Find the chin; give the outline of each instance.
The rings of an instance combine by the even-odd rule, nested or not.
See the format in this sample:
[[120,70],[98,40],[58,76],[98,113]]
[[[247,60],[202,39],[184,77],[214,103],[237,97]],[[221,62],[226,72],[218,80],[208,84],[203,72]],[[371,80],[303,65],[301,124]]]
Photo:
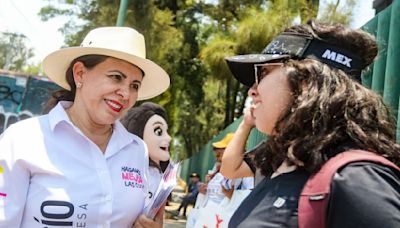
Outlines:
[[265,134],[269,134],[269,130],[268,132],[267,127],[264,126],[259,124],[259,123],[256,122],[255,125],[256,129],[261,132]]
[[106,115],[108,116],[103,116],[102,120],[103,124],[113,124],[118,120],[120,116],[112,115]]
[[159,159],[161,160],[159,161],[166,162],[170,160],[170,157],[166,158]]

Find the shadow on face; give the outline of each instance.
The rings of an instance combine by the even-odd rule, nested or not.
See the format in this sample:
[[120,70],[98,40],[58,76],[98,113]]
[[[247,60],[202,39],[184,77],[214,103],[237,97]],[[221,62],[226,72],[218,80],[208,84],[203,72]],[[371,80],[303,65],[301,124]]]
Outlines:
[[221,162],[222,160],[222,158],[225,148],[214,148],[214,155],[216,159],[217,162]]

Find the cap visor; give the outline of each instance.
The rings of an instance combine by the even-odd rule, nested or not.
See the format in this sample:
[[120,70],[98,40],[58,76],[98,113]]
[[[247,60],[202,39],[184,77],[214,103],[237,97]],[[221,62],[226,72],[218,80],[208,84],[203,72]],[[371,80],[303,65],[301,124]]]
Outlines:
[[212,144],[213,147],[218,149],[222,148],[226,148],[227,145],[225,143],[217,142]]
[[247,55],[241,55],[229,57],[225,58],[229,68],[235,78],[241,83],[249,87],[253,86],[255,82],[254,73],[255,75],[254,68],[254,64],[260,64],[269,62],[273,60],[281,59],[289,57],[286,55],[280,55],[276,54],[272,55],[264,54],[251,54]]

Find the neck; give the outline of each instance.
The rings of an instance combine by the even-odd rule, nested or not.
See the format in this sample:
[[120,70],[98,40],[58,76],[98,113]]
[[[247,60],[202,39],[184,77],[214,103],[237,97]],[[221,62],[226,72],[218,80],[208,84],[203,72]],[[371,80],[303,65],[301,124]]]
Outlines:
[[103,153],[105,152],[107,146],[112,134],[113,130],[113,128],[111,124],[106,124],[102,125],[93,123],[88,117],[84,115],[78,117],[77,112],[78,111],[72,105],[70,108],[66,110],[70,120],[76,127],[80,129],[82,133],[98,146]]

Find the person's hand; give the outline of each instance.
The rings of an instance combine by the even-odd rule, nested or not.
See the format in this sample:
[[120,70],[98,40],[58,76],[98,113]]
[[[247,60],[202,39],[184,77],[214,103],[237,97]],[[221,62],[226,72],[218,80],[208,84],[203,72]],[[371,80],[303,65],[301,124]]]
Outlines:
[[203,194],[206,194],[207,190],[207,186],[209,185],[202,183],[199,187],[199,192]]
[[144,214],[140,215],[138,219],[136,220],[134,226],[133,224],[133,228],[162,228],[163,226],[163,220],[165,208],[165,205],[160,208],[160,209],[157,213],[153,221],[152,219],[146,217]]
[[255,120],[252,113],[254,108],[253,107],[249,107],[251,108],[247,108],[244,112],[243,123],[244,124],[249,127],[252,128],[255,126]]

